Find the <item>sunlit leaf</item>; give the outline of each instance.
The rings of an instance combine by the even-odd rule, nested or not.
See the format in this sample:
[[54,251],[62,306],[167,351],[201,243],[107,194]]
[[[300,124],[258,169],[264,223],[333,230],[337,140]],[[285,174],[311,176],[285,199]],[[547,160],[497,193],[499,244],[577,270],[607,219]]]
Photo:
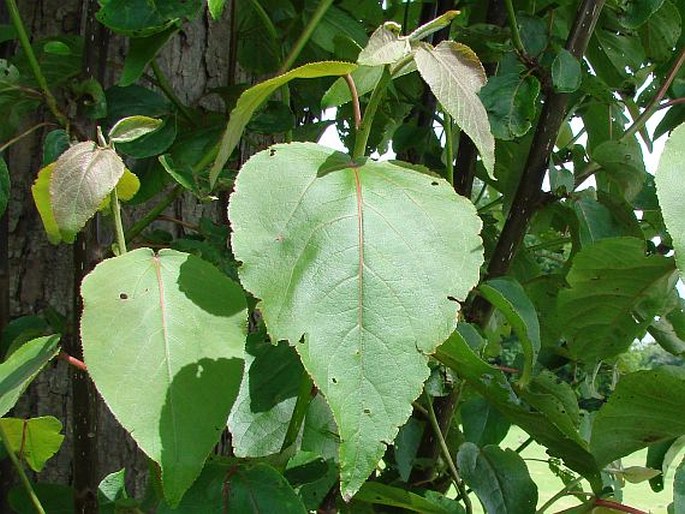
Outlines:
[[12,450],[24,460],[33,471],[41,472],[46,463],[60,448],[64,439],[62,432],[62,423],[57,419],[51,416],[26,419],[8,418],[0,418],[0,423]]

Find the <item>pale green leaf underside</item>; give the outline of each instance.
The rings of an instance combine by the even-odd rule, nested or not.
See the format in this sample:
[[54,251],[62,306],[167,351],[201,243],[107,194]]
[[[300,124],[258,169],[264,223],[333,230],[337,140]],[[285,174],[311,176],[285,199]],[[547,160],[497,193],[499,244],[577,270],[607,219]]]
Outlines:
[[112,191],[124,173],[125,167],[123,161],[113,150],[98,147],[92,140],[75,144],[61,155],[53,168],[50,185],[50,196],[54,218],[65,241],[72,242],[75,235],[96,212],[104,200]]
[[25,389],[40,371],[58,352],[58,343],[60,336],[54,335],[37,338],[25,343],[9,356],[4,362],[0,363],[0,416],[4,416],[15,404]]
[[657,193],[665,224],[672,238],[675,251],[677,265],[681,272],[681,276],[685,276],[685,181],[683,181],[683,170],[685,166],[685,124],[682,124],[673,131],[668,140],[663,151],[655,177]]
[[348,499],[359,489],[383,454],[386,443],[390,443],[411,412],[411,402],[419,395],[423,381],[428,377],[427,354],[448,337],[456,322],[457,304],[477,282],[482,253],[479,231],[481,224],[471,203],[456,195],[446,181],[386,162],[354,166],[347,156],[313,143],[278,145],[251,158],[239,174],[228,212],[234,232],[231,246],[242,265],[240,273],[242,284],[263,302],[259,304],[272,339],[295,343],[305,366],[328,401],[340,430],[342,494]]
[[229,121],[220,143],[217,157],[210,171],[210,182],[213,186],[221,170],[228,160],[231,154],[236,147],[245,128],[255,111],[272,94],[278,89],[292,80],[300,78],[318,78],[326,76],[340,76],[350,73],[357,68],[357,64],[335,61],[311,62],[256,85],[242,93],[230,115]]
[[372,34],[367,45],[360,53],[358,57],[358,64],[366,66],[376,66],[394,63],[411,53],[411,48],[409,38],[399,36],[394,30],[389,30],[385,25],[380,27]]
[[487,80],[482,66],[475,53],[465,45],[449,41],[443,41],[434,48],[426,45],[418,46],[414,57],[419,72],[439,101],[459,126],[473,141],[479,151],[483,164],[488,172],[492,175],[495,159],[495,145],[486,110],[478,96],[479,91]]
[[85,362],[98,390],[113,413],[147,455],[161,466],[165,496],[171,504],[177,503],[199,473],[208,454],[221,433],[238,390],[242,374],[246,319],[245,299],[239,286],[209,264],[194,256],[171,250],[163,250],[157,254],[145,247],[102,262],[84,281],[82,287],[84,306],[81,329]]
[[160,128],[163,123],[160,119],[139,115],[135,115],[124,118],[118,121],[110,130],[108,136],[110,141],[116,143],[124,143],[133,141],[143,136]]

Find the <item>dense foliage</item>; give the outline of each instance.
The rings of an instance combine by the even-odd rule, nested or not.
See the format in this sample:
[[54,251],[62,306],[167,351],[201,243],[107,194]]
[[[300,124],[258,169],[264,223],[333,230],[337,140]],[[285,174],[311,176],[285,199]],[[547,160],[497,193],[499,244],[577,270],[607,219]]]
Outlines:
[[[43,163],[31,191],[51,244],[83,244],[93,218],[112,222],[116,238],[106,257],[81,282],[80,345],[61,348],[47,321],[35,316],[17,319],[4,331],[0,368],[0,415],[5,416],[42,367],[58,354],[88,374],[106,405],[152,462],[146,498],[129,498],[124,485],[125,469],[103,477],[97,495],[100,512],[381,512],[470,513],[479,501],[487,513],[543,513],[567,495],[578,499],[571,512],[640,512],[621,501],[625,482],[645,481],[672,498],[671,512],[685,512],[685,465],[676,461],[685,436],[685,308],[677,287],[680,269],[685,270],[685,141],[683,0],[508,0],[439,2],[260,0],[159,1],[101,0],[95,24],[128,41],[128,53],[114,85],[105,84],[84,65],[93,48],[74,35],[30,41],[14,0],[6,0],[13,24],[3,28],[3,39],[17,42],[14,56],[1,62],[2,148],[21,143],[23,116],[43,105],[55,127],[44,134]],[[256,86],[231,83],[205,93],[221,97],[220,113],[180,102],[155,59],[168,41],[207,9],[214,23],[233,23],[227,65],[261,78]],[[1,418],[0,435],[22,481],[8,498],[16,512],[95,512],[75,482],[76,508],[64,499],[64,486],[31,485],[24,469],[39,472],[62,443],[62,423],[53,418]],[[154,222],[180,194],[192,195],[210,211],[218,202],[228,219],[172,220],[192,229],[178,238]],[[533,440],[547,448],[549,473],[559,477],[560,493],[542,499],[519,451]],[[648,173],[642,152],[669,135],[657,174]],[[514,424],[531,437],[517,452],[500,444]],[[348,150],[342,153],[316,143],[332,124]],[[620,459],[648,446],[645,467],[623,468]],[[11,190],[4,160],[0,169],[0,212]],[[231,452],[222,456],[213,451],[222,433],[230,434]],[[142,213],[129,225],[120,214],[130,205]],[[666,112],[651,134],[646,121]],[[677,466],[672,483],[662,478],[671,466]],[[392,151],[397,160],[375,159]]]

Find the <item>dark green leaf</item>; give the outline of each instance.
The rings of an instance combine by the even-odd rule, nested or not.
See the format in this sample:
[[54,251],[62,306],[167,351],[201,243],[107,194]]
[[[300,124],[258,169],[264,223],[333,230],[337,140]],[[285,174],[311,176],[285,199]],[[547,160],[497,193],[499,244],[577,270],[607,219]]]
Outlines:
[[638,27],[645,23],[663,4],[665,0],[626,0],[622,9],[622,13],[619,17],[620,22],[626,27],[633,29]]
[[607,403],[600,409],[593,422],[590,443],[591,450],[601,465],[605,465],[619,458],[630,454],[646,446],[685,435],[685,418],[681,415],[685,408],[685,369],[672,366],[664,366],[654,370],[633,372],[622,377]]
[[169,149],[176,139],[177,133],[177,122],[175,116],[169,116],[162,119],[162,124],[157,130],[143,135],[136,140],[126,143],[120,143],[116,145],[117,152],[139,159],[160,155]]
[[597,173],[598,181],[605,181],[609,186],[610,192],[614,189],[628,201],[632,200],[641,190],[646,179],[646,173],[641,149],[636,139],[632,138],[627,141],[606,141],[598,145],[592,152],[592,158],[604,168]]
[[0,416],[4,416],[14,405],[29,384],[41,370],[57,353],[60,336],[54,335],[34,339],[24,344],[9,356],[4,362],[0,363]]
[[324,15],[317,25],[312,36],[312,41],[327,51],[333,54],[336,50],[336,40],[339,38],[345,38],[361,49],[367,43],[368,37],[363,25],[360,22],[345,11],[332,4],[326,11]]
[[[354,163],[349,156],[309,142],[275,146],[252,157],[241,169],[230,203],[229,215],[233,229],[232,247],[237,259],[246,264],[239,269],[242,285],[261,300],[260,309],[273,340],[288,340],[297,347],[304,365],[331,406],[340,430],[342,494],[349,499],[367,478],[402,425],[411,413],[411,402],[416,399],[429,372],[426,356],[453,331],[458,303],[476,282],[481,262],[478,218],[471,203],[456,194],[445,180],[387,162]],[[443,252],[428,250],[435,241],[443,241]],[[461,264],[457,273],[450,269],[456,258]],[[274,194],[263,195],[267,181]],[[389,363],[400,372],[388,374]]]
[[402,489],[376,482],[369,481],[363,485],[355,497],[355,500],[374,504],[390,506],[424,514],[453,514],[454,510],[449,510],[437,504],[430,501],[415,493]]
[[474,396],[462,404],[460,409],[463,433],[466,440],[475,444],[480,447],[491,444],[497,445],[505,438],[509,430],[511,423],[495,409],[493,405],[480,396]]
[[641,40],[646,52],[648,58],[658,62],[666,62],[670,61],[677,46],[682,28],[682,22],[680,13],[678,9],[670,0],[666,0],[658,11],[654,13],[644,25],[640,29]]
[[574,243],[578,243],[582,247],[590,245],[602,239],[624,236],[643,237],[642,230],[631,206],[615,197],[589,189],[573,194],[570,199],[569,204],[573,210],[577,223],[572,224],[574,235]]
[[42,167],[44,167],[58,159],[58,157],[68,149],[70,145],[69,137],[66,131],[62,129],[57,129],[49,132],[46,136],[43,145],[43,156]]
[[500,277],[488,281],[479,286],[480,293],[492,304],[504,314],[507,320],[516,333],[522,346],[525,360],[524,368],[521,377],[521,385],[525,387],[529,383],[541,344],[540,339],[540,330],[536,310],[520,283],[510,277]]
[[575,257],[567,278],[571,288],[559,294],[557,312],[563,322],[563,331],[566,336],[569,350],[575,358],[589,362],[614,356],[626,351],[634,339],[642,334],[655,316],[663,310],[665,299],[674,287],[677,276],[671,259],[659,255],[645,256],[645,244],[641,239],[625,238],[604,239],[581,250]]
[[650,486],[654,492],[661,492],[664,488],[664,478],[667,474],[670,467],[677,455],[678,456],[685,445],[685,437],[682,436],[678,438],[671,439],[658,443],[649,446],[646,459],[646,466],[653,469],[661,470],[661,474],[649,479]]
[[500,75],[490,78],[487,84],[482,89],[479,95],[487,111],[494,136],[499,139],[510,140],[525,135],[531,127],[536,114],[537,97],[540,91],[540,83],[535,77],[528,75],[522,77],[517,73],[511,73],[504,75]]
[[564,93],[570,93],[575,91],[580,87],[582,78],[582,72],[580,62],[568,51],[562,48],[556,56],[552,64],[552,78],[555,90]]
[[246,307],[241,288],[212,266],[196,257],[171,250],[162,250],[158,255],[145,247],[102,262],[84,279],[81,291],[84,303],[81,329],[84,357],[90,375],[109,408],[146,454],[161,466],[164,495],[171,504],[177,504],[200,472],[207,456],[219,437],[239,388],[243,365],[243,350],[246,326]]
[[101,2],[101,8],[96,16],[101,23],[117,33],[135,37],[145,37],[162,31],[175,24],[178,19],[191,18],[198,13],[203,4],[202,0],[109,0]]
[[593,457],[589,452],[587,444],[573,427],[574,421],[565,410],[564,404],[551,395],[546,398],[544,403],[555,406],[542,411],[531,410],[516,394],[504,374],[483,361],[477,356],[458,332],[454,332],[450,338],[437,350],[436,357],[444,364],[452,368],[474,389],[514,423],[518,425],[547,448],[550,454],[562,458],[567,466],[590,480],[592,484],[597,484],[599,472]]
[[142,38],[130,38],[128,52],[125,59],[123,69],[118,83],[122,88],[133,84],[141,77],[147,66],[155,57],[171,36],[177,32],[178,28],[176,24],[173,24],[166,29],[156,34]]
[[674,355],[681,356],[685,356],[685,313],[680,306],[666,315],[654,320],[648,330],[650,334],[663,349]]
[[493,445],[486,446],[482,449],[467,441],[459,449],[457,456],[457,465],[464,480],[476,493],[488,513],[507,514],[534,514],[538,496],[537,487],[530,477],[525,463],[519,455],[511,449],[503,450]]
[[[75,514],[73,495],[74,491],[71,487],[55,484],[45,484],[40,483],[33,484],[33,488],[41,504],[49,514]],[[32,500],[28,495],[24,486],[16,486],[9,491],[8,499],[9,504],[16,514],[36,514],[36,509]]]
[[683,459],[676,469],[673,488],[673,510],[674,514],[678,514],[685,511],[685,459]]

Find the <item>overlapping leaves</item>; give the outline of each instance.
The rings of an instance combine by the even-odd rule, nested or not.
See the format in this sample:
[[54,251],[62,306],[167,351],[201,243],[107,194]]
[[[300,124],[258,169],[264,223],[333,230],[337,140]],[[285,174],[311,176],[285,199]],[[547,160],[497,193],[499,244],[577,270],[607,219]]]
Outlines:
[[[233,231],[232,245],[237,259],[243,263],[240,272],[242,285],[263,301],[259,304],[272,340],[287,340],[295,345],[307,370],[329,402],[340,431],[340,457],[343,497],[350,498],[367,478],[406,419],[428,373],[427,355],[453,331],[458,304],[477,281],[482,257],[479,236],[480,222],[471,204],[456,195],[446,181],[392,163],[354,162],[349,156],[312,144],[277,145],[252,157],[240,172],[229,210]],[[442,247],[439,253],[430,250],[437,241]]]

